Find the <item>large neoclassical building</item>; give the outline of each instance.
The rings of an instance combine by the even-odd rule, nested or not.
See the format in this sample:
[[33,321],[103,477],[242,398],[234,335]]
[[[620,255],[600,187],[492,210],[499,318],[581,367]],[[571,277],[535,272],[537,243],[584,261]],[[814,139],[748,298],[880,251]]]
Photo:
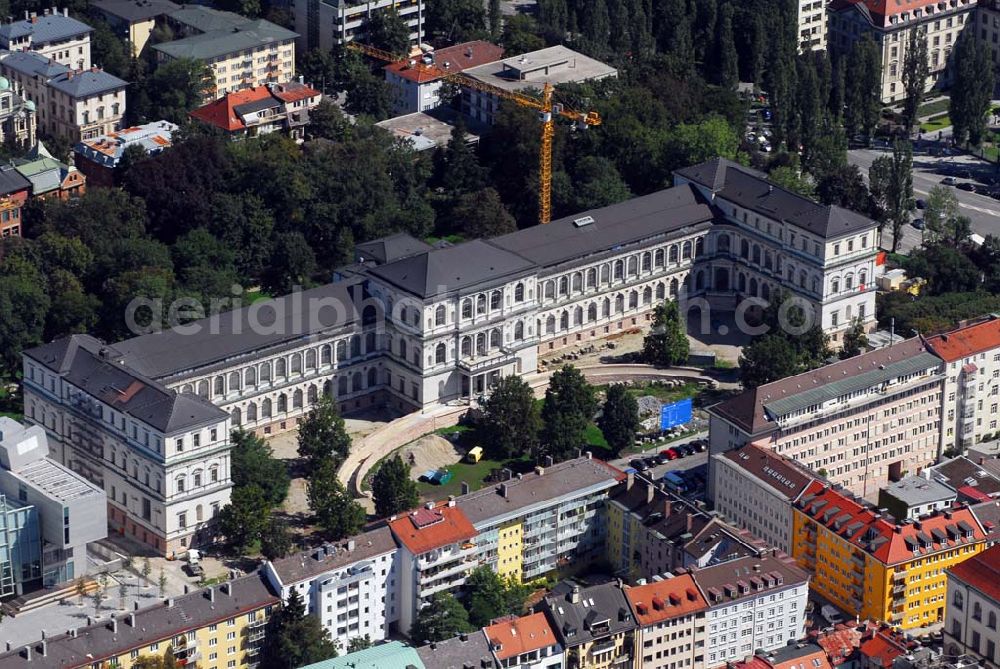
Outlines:
[[323,393],[334,397],[345,413],[379,404],[407,412],[479,395],[502,375],[536,372],[539,354],[643,326],[659,301],[686,297],[700,309],[734,310],[749,297],[766,299],[782,290],[800,298],[814,310],[835,343],[854,317],[874,324],[873,273],[878,242],[875,222],[839,208],[819,205],[769,183],[762,174],[720,159],[678,171],[672,188],[492,239],[432,246],[403,234],[356,246],[356,263],[337,271],[334,283],[219,314],[178,328],[106,344],[83,334],[24,352],[25,417],[49,430],[62,462],[106,487],[112,528],[168,552],[193,542],[229,493],[228,432],[238,426],[264,435],[293,428]]

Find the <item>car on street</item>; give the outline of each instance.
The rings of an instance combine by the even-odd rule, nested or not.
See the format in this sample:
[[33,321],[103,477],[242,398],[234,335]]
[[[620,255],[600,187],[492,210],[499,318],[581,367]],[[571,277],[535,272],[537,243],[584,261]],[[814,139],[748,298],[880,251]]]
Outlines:
[[970,182],[962,182],[957,185],[958,189],[969,192],[975,192],[975,186]]
[[920,210],[926,209],[927,204],[925,200],[923,199],[916,199],[915,202],[916,208]]
[[630,466],[638,471],[643,472],[647,471],[650,467],[644,460],[640,459],[634,459],[629,462]]
[[657,461],[655,457],[647,457],[642,460],[648,469],[656,466],[662,463]]
[[661,451],[661,454],[669,460],[677,459],[681,455],[673,448],[669,448]]
[[704,452],[707,448],[707,441],[704,439],[699,439],[691,443],[697,452]]
[[911,221],[911,226],[918,230],[925,230],[925,224],[924,219],[918,218]]
[[686,445],[681,445],[676,447],[676,448],[683,458],[691,454],[692,450],[690,446],[685,444]]
[[954,186],[958,184],[958,180],[953,176],[949,176],[942,179],[941,183],[945,185],[949,185]]

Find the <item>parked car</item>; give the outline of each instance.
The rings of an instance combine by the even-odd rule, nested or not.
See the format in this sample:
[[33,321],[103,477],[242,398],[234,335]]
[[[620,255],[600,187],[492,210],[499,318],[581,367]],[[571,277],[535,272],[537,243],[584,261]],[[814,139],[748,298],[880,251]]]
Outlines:
[[925,200],[923,199],[916,199],[915,202],[916,208],[920,210],[926,209],[927,204]]
[[697,452],[704,452],[707,448],[708,445],[705,439],[700,439],[695,442],[691,442]]
[[832,625],[840,624],[844,621],[843,615],[834,607],[830,605],[823,605],[820,610],[821,615]]
[[186,563],[183,568],[189,576],[197,578],[203,578],[205,573],[204,569],[200,563],[196,562],[197,563]]
[[923,218],[918,218],[911,221],[911,225],[918,230],[925,230],[925,222]]
[[692,453],[691,446],[685,444],[676,447],[676,448],[682,457],[686,457]]
[[647,457],[643,459],[643,463],[647,465],[647,468],[651,468],[659,464],[661,464],[653,457]]
[[645,472],[650,468],[648,464],[643,460],[638,458],[630,461],[629,465],[635,469],[641,472]]
[[969,192],[975,192],[975,186],[970,182],[960,182],[956,187],[961,190]]
[[668,461],[667,457],[661,454],[657,454],[650,457],[649,459],[653,461],[654,465],[660,465],[664,464]]
[[945,185],[949,185],[954,186],[958,184],[958,182],[956,178],[952,176],[949,176],[942,179],[941,183]]
[[665,449],[660,453],[669,460],[677,459],[680,455],[675,448],[668,448],[670,449]]

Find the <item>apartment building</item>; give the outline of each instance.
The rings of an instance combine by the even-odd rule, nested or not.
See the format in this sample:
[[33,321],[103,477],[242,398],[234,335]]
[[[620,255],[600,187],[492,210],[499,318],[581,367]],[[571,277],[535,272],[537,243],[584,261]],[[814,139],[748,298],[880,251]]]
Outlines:
[[765,547],[756,539],[730,526],[714,515],[668,491],[663,484],[655,484],[641,477],[631,475],[616,487],[606,505],[608,531],[607,556],[616,574],[632,582],[689,567],[704,567],[747,556],[759,555]]
[[810,575],[801,569],[787,556],[765,555],[741,559],[703,569],[692,570],[691,575],[708,604],[705,614],[706,632],[705,667],[713,668],[747,656],[758,650],[772,651],[804,636]]
[[82,196],[86,189],[86,176],[74,166],[53,157],[42,143],[38,142],[25,156],[14,160],[14,169],[30,183],[30,196],[34,198],[47,199],[71,200]]
[[[33,586],[50,588],[88,574],[87,545],[107,537],[107,501],[103,490],[48,457],[48,442],[45,430],[38,426],[25,427],[12,419],[0,416],[0,495],[37,509],[41,543],[41,578]],[[23,594],[32,584],[21,582]]]
[[79,142],[74,148],[74,164],[87,178],[88,183],[92,186],[112,187],[116,185],[115,171],[128,148],[134,146],[140,148],[146,156],[158,154],[172,145],[172,137],[178,126],[168,121],[155,121]]
[[879,244],[877,227],[870,219],[836,206],[816,204],[770,183],[764,175],[721,158],[674,172],[674,185],[692,184],[722,212],[724,219],[713,229],[704,263],[693,283],[694,294],[704,296],[713,308],[737,309],[746,298],[769,300],[772,294],[785,291],[829,337],[834,348],[838,346],[845,331],[858,319],[869,332],[875,328],[875,265]]
[[880,489],[878,497],[878,508],[884,509],[896,518],[915,520],[936,511],[950,509],[957,500],[957,493],[955,489],[946,484],[933,479],[931,475],[933,468],[924,471],[922,476],[907,476]]
[[825,50],[827,46],[827,40],[828,24],[825,0],[798,0],[797,13],[798,44],[800,52]]
[[422,661],[416,649],[400,641],[389,641],[383,643],[300,667],[299,669],[379,669],[383,668],[432,669]]
[[891,3],[874,0],[834,0],[829,6],[829,49],[845,55],[862,36],[869,35],[879,48],[882,63],[881,96],[884,103],[899,102],[906,96],[902,78],[907,49],[913,32],[918,31],[926,37],[929,69],[928,88],[948,88],[953,76],[951,52],[955,44],[968,28],[974,35],[977,12],[977,0],[956,0],[943,3],[930,0],[919,0],[907,3]]
[[515,667],[519,669],[563,669],[564,656],[562,648],[544,613],[537,612],[525,616],[499,621],[482,629],[489,643],[498,664],[502,667]]
[[367,0],[361,3],[350,0],[292,0],[291,5],[294,17],[294,28],[298,34],[297,45],[303,52],[315,49],[328,51],[339,45],[358,39],[364,43],[367,39],[367,23],[373,15],[394,10],[410,29],[410,43],[420,44],[424,39],[424,20],[425,0]]
[[603,555],[607,531],[603,510],[610,491],[625,474],[588,454],[584,456],[555,464],[536,467],[532,473],[512,475],[505,481],[455,498],[456,505],[471,522],[477,531],[478,561],[489,566],[500,575],[522,582],[528,582],[572,565],[584,566]]
[[790,555],[792,548],[792,504],[816,477],[811,472],[769,449],[749,444],[739,448],[712,455],[711,471],[714,509],[730,522],[766,543]]
[[386,639],[390,628],[398,620],[400,575],[397,566],[398,549],[390,529],[384,526],[363,533],[338,544],[326,544],[315,549],[266,563],[262,571],[273,589],[285,602],[294,589],[301,597],[307,613],[317,617],[339,648],[346,649],[352,640],[366,638],[376,643]]
[[1000,619],[1000,546],[995,546],[952,567],[947,572],[947,609],[944,627],[944,652],[950,655],[971,655],[989,669],[1000,667],[1000,654],[997,647],[1000,642],[1000,629],[997,624]]
[[120,128],[126,105],[125,90],[128,83],[96,67],[80,70],[73,69],[37,53],[28,51],[10,53],[0,57],[0,72],[9,79],[18,94],[35,102],[38,130],[69,140],[73,143],[111,133]]
[[0,238],[12,236],[22,236],[22,222],[21,213],[24,204],[27,200],[31,189],[31,182],[17,171],[13,165],[0,166]]
[[215,99],[228,93],[269,84],[291,81],[294,77],[296,33],[263,19],[248,19],[240,15],[197,5],[185,5],[167,14],[167,22],[183,37],[170,41],[151,45],[160,63],[183,58],[201,60],[210,68],[213,78],[205,92],[207,99]]
[[896,521],[844,493],[815,481],[795,505],[793,555],[803,567],[814,572],[813,588],[843,610],[855,612],[863,619],[884,620],[904,630],[945,622],[947,568],[963,562],[986,548],[986,533],[973,513],[964,505],[912,520]]
[[129,669],[140,659],[162,658],[169,647],[178,666],[194,666],[204,669],[223,669],[237,667],[253,669],[258,666],[259,654],[268,618],[280,599],[271,591],[262,575],[259,572],[177,597],[166,599],[160,604],[123,614],[113,614],[107,619],[72,628],[68,632],[45,636],[41,640],[30,643],[19,642],[12,649],[0,654],[0,669],[29,669],[36,666],[61,667],[68,669],[92,669],[96,667],[117,667]]
[[700,669],[705,666],[705,654],[707,645],[705,616],[708,604],[690,574],[683,574],[625,589],[624,593],[633,611],[638,627],[635,633],[634,666],[640,666],[644,669]]
[[90,11],[108,24],[119,38],[127,40],[133,57],[138,57],[148,44],[155,28],[164,25],[166,16],[180,7],[169,0],[94,0],[90,5]]
[[831,664],[824,649],[814,643],[801,643],[786,647],[770,653],[758,652],[750,659],[732,664],[734,669],[802,669],[807,666],[816,669],[832,669]]
[[10,143],[22,147],[30,147],[34,145],[36,140],[37,114],[36,103],[18,94],[13,88],[9,79],[0,76],[0,142]]
[[573,582],[564,581],[558,585],[535,607],[545,613],[565,652],[565,666],[580,669],[609,669],[613,667],[634,666],[636,649],[635,638],[638,625],[623,591],[615,581],[583,588]]
[[388,525],[399,546],[399,629],[404,635],[408,632],[419,610],[428,605],[431,597],[438,592],[455,591],[463,585],[467,576],[478,564],[477,532],[463,511],[451,500],[440,504],[429,502],[424,506],[400,517],[394,516],[389,519]]
[[[941,360],[917,337],[804,373],[763,385],[710,408],[710,450],[713,455],[751,443],[773,451],[862,496],[874,494],[881,486],[932,465],[938,457],[943,372]],[[710,479],[709,499],[715,500],[714,475]]]
[[295,139],[302,139],[310,119],[309,114],[319,103],[322,97],[320,92],[300,82],[291,82],[280,84],[271,84],[229,93],[222,97],[190,112],[190,116],[195,120],[223,131],[233,139],[257,136],[274,132],[283,132]]
[[441,72],[456,73],[501,59],[504,48],[481,39],[426,52],[419,59],[411,59],[389,64],[384,67],[385,78],[391,90],[392,114],[396,116],[431,110],[442,105],[440,94],[444,81]]
[[963,451],[1000,431],[998,427],[1000,400],[1000,319],[990,318],[985,321],[928,338],[927,346],[945,362],[945,378],[942,407],[941,450]]
[[196,394],[180,394],[114,361],[102,343],[86,335],[76,335],[23,352],[23,381],[26,423],[46,428],[52,458],[96,484],[107,496],[109,525],[114,532],[168,556],[211,538],[210,521],[230,497],[230,416]]
[[1000,470],[996,462],[974,452],[970,451],[968,456],[958,456],[941,462],[925,470],[924,474],[927,478],[952,489],[955,493],[959,502],[978,503],[1000,498]]
[[[560,84],[579,83],[617,77],[617,69],[561,45],[557,45],[503,60],[499,60],[463,69],[464,75],[491,87],[514,93],[530,89],[541,90],[546,84],[556,86]],[[495,121],[495,115],[502,103],[501,98],[494,93],[461,84],[461,110],[468,116],[491,126]]]
[[87,70],[91,68],[90,38],[93,29],[88,25],[68,16],[68,9],[54,9],[44,9],[40,16],[35,12],[26,12],[23,20],[0,24],[0,49],[12,52],[34,52],[47,61],[52,60],[72,70]]
[[469,633],[462,633],[452,638],[427,644],[416,649],[419,658],[427,669],[465,669],[469,667],[481,669],[500,669],[500,665],[496,661],[490,648],[489,641],[481,631]]

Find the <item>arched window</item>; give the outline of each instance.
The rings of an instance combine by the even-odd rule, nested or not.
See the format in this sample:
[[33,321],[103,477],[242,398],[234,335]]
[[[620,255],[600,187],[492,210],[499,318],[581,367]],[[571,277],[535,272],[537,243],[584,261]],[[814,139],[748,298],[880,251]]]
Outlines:
[[605,297],[602,304],[602,317],[605,318],[609,317],[611,312],[611,302],[609,297]]
[[362,376],[360,372],[355,372],[352,376],[352,391],[357,392],[362,390],[363,382]]
[[559,278],[559,295],[563,296],[568,294],[568,285],[569,287],[568,279],[565,275]]
[[439,326],[445,324],[446,316],[446,308],[442,305],[438,305],[435,310],[435,325]]
[[202,483],[202,474],[201,470],[198,470],[193,473],[193,488],[197,488],[201,487]]
[[652,288],[648,285],[643,291],[642,301],[644,305],[649,305],[652,301]]
[[560,316],[560,330],[564,331],[569,329],[569,314],[567,311],[563,311]]
[[547,281],[544,285],[544,297],[548,299],[554,298],[555,292],[555,285],[553,281]]
[[375,323],[377,319],[377,310],[374,305],[368,305],[363,309],[362,316],[362,323],[365,325],[370,325]]
[[642,254],[642,263],[641,265],[642,271],[650,271],[652,268],[652,255],[649,251]]
[[214,465],[209,468],[209,483],[217,483],[219,480],[219,471],[217,466]]
[[988,614],[987,621],[987,626],[989,629],[996,630],[997,628],[997,616],[996,612],[991,610]]
[[200,380],[197,385],[197,393],[199,396],[207,398],[209,395],[209,384],[207,380]]
[[956,609],[961,610],[964,605],[964,597],[960,591],[956,590],[954,594],[952,604]]
[[665,254],[663,249],[657,249],[654,256],[654,267],[663,267],[664,265]]
[[285,413],[288,411],[287,400],[287,395],[283,393],[280,393],[277,399],[277,413]]
[[583,276],[579,273],[574,273],[572,280],[572,288],[573,292],[581,292],[583,289]]
[[761,289],[761,297],[767,301],[770,297],[770,288],[769,284],[762,282]]
[[337,361],[343,361],[348,357],[347,352],[347,344],[345,340],[341,340],[336,343],[336,357]]
[[[307,401],[311,407],[312,406],[315,405],[318,400],[318,390],[315,384],[310,384],[307,389]],[[346,392],[346,383],[345,385],[345,394]],[[346,382],[346,376],[345,379]]]
[[977,621],[982,621],[982,608],[981,603],[977,601],[973,606],[972,618]]
[[399,357],[405,360],[407,357],[407,344],[404,339],[400,338],[399,342],[398,353]]
[[487,304],[486,295],[481,294],[476,297],[476,314],[485,314],[487,310]]
[[175,490],[177,493],[181,493],[185,492],[186,488],[186,478],[183,474],[176,476],[175,483]]
[[195,512],[196,518],[196,522],[203,522],[203,506],[200,504],[196,506]]
[[574,325],[578,326],[583,324],[583,310],[582,306],[577,306],[574,310]]
[[435,361],[437,364],[441,364],[445,363],[446,359],[446,347],[444,343],[439,343],[435,348]]
[[461,341],[461,356],[465,358],[472,356],[472,342],[470,337],[464,337]]
[[607,284],[610,280],[610,269],[608,265],[602,265],[600,269],[600,282],[603,284]]
[[271,368],[269,363],[262,363],[258,368],[258,378],[261,383],[266,383],[270,382],[271,378]]
[[487,351],[487,338],[486,334],[481,332],[476,335],[476,355],[485,355]]
[[700,237],[696,239],[695,246],[695,257],[699,257],[703,255],[704,251],[704,237]]
[[773,258],[771,252],[767,251],[764,255],[764,267],[770,271],[773,267]]
[[231,421],[233,426],[240,426],[242,423],[242,411],[238,408],[234,408],[231,414]]
[[332,347],[329,345],[323,345],[320,350],[320,361],[322,365],[326,366],[332,364]]
[[303,400],[303,393],[301,389],[294,390],[292,397],[292,409],[298,409],[302,408]]
[[472,302],[471,298],[464,298],[461,304],[461,316],[464,320],[472,317]]
[[718,237],[717,245],[720,252],[728,252],[730,248],[730,238],[728,234],[723,234]]
[[313,349],[308,349],[305,353],[305,369],[310,370],[314,370],[317,366],[317,360],[316,351]]
[[373,387],[377,385],[377,370],[373,367],[368,370],[367,375],[367,387],[369,388]]
[[556,323],[554,315],[548,315],[546,322],[546,333],[551,334],[555,332],[555,323]]
[[839,279],[834,278],[833,280],[832,278],[832,286],[831,291],[835,294],[840,292],[840,284]]
[[859,289],[863,290],[867,283],[867,274],[865,270],[861,270],[859,273],[858,284],[859,282]]
[[370,332],[365,335],[365,353],[370,353],[375,352],[377,348],[376,341],[376,336],[374,332]]
[[587,318],[588,322],[592,322],[598,320],[598,309],[596,303],[591,303],[588,307],[587,314]]
[[180,390],[180,394],[189,394],[193,392],[193,387],[189,384],[185,384]]
[[615,298],[615,312],[620,314],[624,311],[625,305],[625,299],[623,294],[618,294]]
[[752,251],[752,263],[759,265],[761,262],[761,250],[760,246],[755,244]]
[[502,344],[502,334],[500,329],[493,329],[490,333],[490,348],[499,348]]
[[621,259],[614,262],[613,269],[613,278],[616,280],[621,280],[624,276],[624,263]]
[[525,297],[524,285],[522,283],[518,283],[515,287],[514,292],[514,298],[515,302],[520,302],[524,301]]
[[804,270],[800,270],[799,281],[800,287],[804,287],[806,286],[807,276],[806,272]]
[[758,283],[756,278],[751,278],[749,286],[751,287],[749,291],[751,296],[757,297],[758,293]]
[[358,335],[353,335],[350,340],[350,354],[352,358],[361,356],[361,337]]
[[221,396],[225,394],[225,380],[223,376],[218,376],[214,378],[213,385],[213,394],[216,396]]
[[524,329],[523,322],[519,321],[515,323],[514,330],[514,340],[519,341],[523,340],[524,336]]
[[749,259],[750,248],[748,240],[743,239],[745,240],[741,240],[740,249],[740,257],[745,259]]
[[670,296],[673,298],[677,296],[679,288],[679,281],[675,278],[671,280],[670,287]]
[[228,384],[230,392],[240,391],[241,387],[241,378],[239,372],[232,372],[229,376],[229,380]]
[[629,276],[637,276],[639,267],[638,260],[636,256],[628,257],[627,265],[628,269],[627,270]]
[[704,287],[704,272],[699,270],[696,274],[695,283],[695,290],[702,290]]
[[501,309],[502,305],[502,292],[498,290],[491,292],[490,299],[490,310],[497,310]]
[[629,293],[629,308],[632,309],[637,308],[639,304],[639,295],[637,291],[634,290]]
[[591,268],[587,271],[586,280],[586,286],[588,289],[596,287],[597,281],[597,272],[596,268]]
[[670,245],[668,254],[669,258],[669,263],[674,264],[678,263],[679,250],[677,245]]
[[275,360],[275,378],[282,378],[286,377],[287,373],[286,368],[286,362],[284,358],[279,358]]
[[853,274],[847,274],[845,277],[845,290],[853,290],[853,285],[854,279]]
[[690,241],[683,242],[682,251],[682,259],[687,260],[691,259],[692,255],[692,246]]
[[261,408],[261,418],[270,418],[272,415],[272,402],[269,398],[265,398],[262,403]]

